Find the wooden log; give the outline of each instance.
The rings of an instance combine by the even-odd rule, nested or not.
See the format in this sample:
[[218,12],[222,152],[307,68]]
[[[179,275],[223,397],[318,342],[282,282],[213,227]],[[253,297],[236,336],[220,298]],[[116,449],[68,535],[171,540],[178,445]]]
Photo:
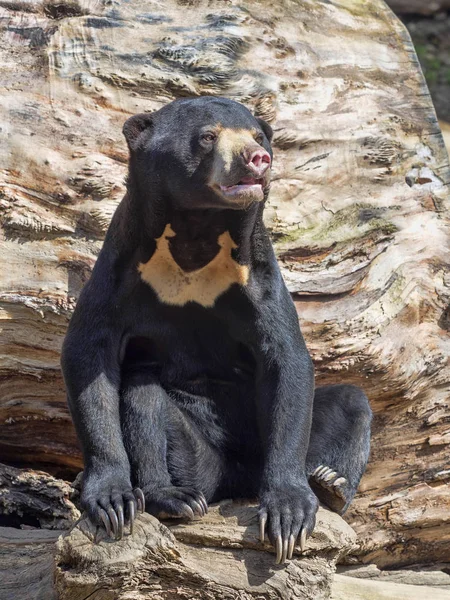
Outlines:
[[285,567],[275,566],[273,550],[268,544],[262,546],[258,538],[257,506],[226,501],[212,507],[205,518],[186,524],[167,522],[168,528],[150,515],[144,514],[136,521],[134,534],[113,543],[87,521],[82,521],[69,533],[59,539],[55,559],[56,569],[55,582],[59,600],[82,600],[95,594],[96,600],[152,600],[175,599],[227,600],[274,599],[323,600],[329,599],[336,561],[354,545],[355,533],[338,515],[323,509],[319,510],[316,529],[309,541],[303,556],[296,550],[293,560]]
[[75,504],[79,496],[78,490],[68,483],[43,472],[29,469],[23,470],[0,464],[0,507],[1,523],[16,527],[25,526],[37,528],[65,530],[80,517],[80,513]]
[[287,568],[275,566],[274,548],[268,543],[260,544],[257,504],[227,501],[211,506],[207,515],[192,522],[169,520],[163,524],[148,514],[138,517],[132,536],[127,527],[124,539],[114,543],[102,529],[94,526],[86,519],[80,519],[80,514],[72,501],[78,501],[77,489],[63,481],[36,471],[15,469],[0,465],[0,512],[3,522],[13,526],[0,528],[0,599],[15,600],[20,597],[29,600],[83,600],[93,594],[99,600],[124,600],[176,598],[233,599],[246,600],[252,598],[283,599],[298,598],[324,600],[330,597],[332,579],[338,561],[355,547],[356,534],[337,514],[320,508],[316,528],[303,554],[297,549]]
[[0,208],[2,259],[0,278],[0,317],[2,328],[0,358],[0,458],[5,461],[76,473],[82,462],[67,409],[59,366],[61,342],[76,299],[92,268],[111,215],[123,193],[127,154],[120,127],[130,113],[156,109],[176,97],[217,93],[243,102],[274,126],[275,173],[266,218],[316,366],[318,383],[349,381],[365,387],[375,412],[371,464],[348,518],[359,533],[360,547],[356,558],[390,566],[448,559],[450,486],[448,469],[450,282],[448,271],[449,164],[435,115],[408,33],[381,0],[281,1],[167,0],[164,5],[148,0],[117,5],[89,0],[0,0],[2,27],[0,34]]
[[0,596],[2,600],[57,600],[54,584],[54,557],[56,550],[56,542],[61,532],[43,529],[23,530],[11,527],[0,527]]
[[410,585],[382,581],[358,580],[340,575],[337,575],[334,580],[331,600],[362,600],[423,600],[430,597],[434,600],[448,600],[449,596],[449,592],[445,590],[440,590],[434,587]]
[[370,580],[391,583],[396,583],[408,585],[421,586],[425,589],[430,587],[450,591],[450,575],[446,564],[434,565],[424,569],[414,568],[416,569],[386,570],[380,570],[373,564],[368,565],[344,566],[338,566],[337,574],[364,580]]

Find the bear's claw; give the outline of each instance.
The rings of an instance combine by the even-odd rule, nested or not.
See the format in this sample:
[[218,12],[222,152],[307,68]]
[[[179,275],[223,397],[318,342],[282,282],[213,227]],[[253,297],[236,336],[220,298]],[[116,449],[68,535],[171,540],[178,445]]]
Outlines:
[[327,487],[331,486],[339,488],[340,487],[347,482],[346,478],[340,476],[337,472],[326,466],[320,465],[313,473],[312,475],[317,483],[323,484]]
[[106,532],[108,536],[111,536],[111,526],[110,521],[108,515],[103,509],[99,509],[99,514],[102,521],[104,525]]
[[[134,534],[133,533],[134,527],[135,514],[136,514],[134,501],[130,500],[127,504],[129,518],[130,530],[130,535]],[[139,503],[138,501],[138,505],[139,507]]]
[[[120,540],[123,538],[125,522],[124,509],[122,505],[116,505],[115,509],[111,504],[106,510],[102,508],[98,508],[98,514],[104,526],[107,536],[114,538],[116,540]],[[130,534],[133,534],[134,523],[136,516],[136,505],[139,512],[143,513],[145,510],[145,499],[143,493],[138,487],[133,490],[134,499],[130,500],[126,503],[127,511],[127,521],[129,524]]]
[[135,488],[134,493],[135,497],[136,497],[138,509],[141,513],[145,513],[145,497],[141,489],[139,488]]
[[348,482],[346,478],[342,476],[336,471],[329,467],[321,464],[313,471],[311,478],[311,484],[319,499],[330,508],[341,515],[344,511],[348,502],[347,493]]

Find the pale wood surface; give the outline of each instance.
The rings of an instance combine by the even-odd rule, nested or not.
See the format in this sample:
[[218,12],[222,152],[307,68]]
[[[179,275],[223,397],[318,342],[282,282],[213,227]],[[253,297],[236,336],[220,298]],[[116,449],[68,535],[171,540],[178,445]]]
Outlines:
[[410,585],[386,582],[362,580],[358,580],[340,575],[336,575],[333,583],[331,600],[425,600],[429,599],[436,600],[450,600],[450,590],[440,590],[434,587]]
[[449,166],[439,127],[407,32],[381,0],[290,1],[146,0],[117,4],[88,0],[81,2],[1,1],[0,76],[0,216],[1,222],[0,309],[1,337],[0,360],[0,459],[55,469],[78,469],[82,464],[67,409],[59,366],[59,350],[78,293],[89,275],[111,215],[123,194],[127,153],[120,129],[128,114],[158,108],[174,97],[218,93],[243,102],[274,125],[275,174],[267,216],[284,275],[295,298],[304,333],[316,364],[318,383],[349,381],[364,386],[376,414],[370,467],[348,518],[359,533],[359,557],[386,566],[447,559],[450,539],[449,394],[450,323],[448,258]]
[[286,566],[275,566],[273,549],[268,544],[262,546],[258,538],[257,506],[226,501],[211,507],[207,516],[190,524],[159,523],[157,519],[146,514],[138,518],[133,536],[126,536],[119,542],[112,543],[86,521],[82,521],[69,533],[58,541],[56,553],[56,584],[59,600],[83,600],[93,594],[96,600],[172,600],[177,599],[222,600],[325,600],[329,598],[336,560],[352,548],[356,535],[339,516],[323,509],[319,510],[316,530],[308,542],[303,556],[296,550],[292,561]]

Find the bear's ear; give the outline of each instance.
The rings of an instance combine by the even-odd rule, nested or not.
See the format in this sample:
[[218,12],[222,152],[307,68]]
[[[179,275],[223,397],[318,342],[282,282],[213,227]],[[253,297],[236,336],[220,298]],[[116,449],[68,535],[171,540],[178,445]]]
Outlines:
[[270,143],[273,137],[273,132],[272,128],[266,121],[261,118],[257,117],[255,117]]
[[138,114],[131,117],[124,123],[122,131],[129,147],[130,151],[136,150],[138,138],[143,131],[151,127],[153,123],[153,115],[150,113],[141,113],[143,114]]

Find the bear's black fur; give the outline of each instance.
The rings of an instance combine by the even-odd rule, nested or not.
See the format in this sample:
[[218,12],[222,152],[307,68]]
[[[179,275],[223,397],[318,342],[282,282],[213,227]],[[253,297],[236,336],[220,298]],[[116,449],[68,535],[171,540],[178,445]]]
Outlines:
[[302,547],[315,525],[318,498],[342,514],[354,495],[368,459],[371,413],[365,393],[352,386],[329,386],[314,390],[313,366],[300,331],[296,310],[282,278],[262,217],[269,186],[272,151],[270,126],[236,102],[220,98],[178,99],[155,113],[130,117],[123,129],[130,151],[128,191],[115,214],[91,277],[82,292],[63,347],[62,364],[71,412],[83,450],[85,463],[82,502],[91,520],[121,538],[125,521],[133,522],[136,509],[145,507],[156,516],[192,517],[206,513],[207,503],[226,498],[259,496],[261,537],[266,530],[277,551],[277,563],[291,557],[297,537]]

